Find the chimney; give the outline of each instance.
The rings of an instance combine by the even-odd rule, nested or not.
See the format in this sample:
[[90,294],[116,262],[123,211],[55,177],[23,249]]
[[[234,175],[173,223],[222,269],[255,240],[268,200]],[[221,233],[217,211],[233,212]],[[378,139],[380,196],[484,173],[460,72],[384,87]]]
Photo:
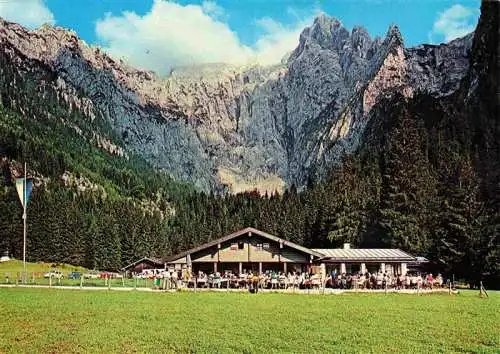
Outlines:
[[344,243],[343,248],[344,249],[350,249],[350,243]]

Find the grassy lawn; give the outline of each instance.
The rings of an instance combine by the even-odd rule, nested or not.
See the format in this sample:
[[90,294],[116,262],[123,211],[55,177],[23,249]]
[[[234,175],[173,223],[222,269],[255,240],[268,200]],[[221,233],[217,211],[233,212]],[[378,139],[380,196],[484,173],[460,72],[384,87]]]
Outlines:
[[0,312],[2,316],[0,323],[0,353],[40,352],[45,353],[90,352],[294,352],[373,352],[402,352],[406,353],[461,352],[500,353],[500,293],[490,292],[490,299],[480,299],[475,291],[463,291],[458,296],[440,295],[366,294],[314,295],[227,293],[168,293],[120,292],[14,288],[0,288]]
[[[89,271],[85,268],[68,264],[59,264],[39,262],[40,263],[31,263],[27,262],[27,284],[32,285],[49,285],[49,278],[44,278],[44,274],[50,271],[59,271],[64,272],[65,278],[59,280],[55,278],[52,279],[51,285],[56,286],[60,285],[69,286],[80,286],[80,279],[68,279],[67,275],[75,270],[83,274]],[[18,278],[21,283],[21,276],[24,263],[20,260],[11,260],[6,262],[0,262],[0,284],[14,284]],[[149,288],[153,287],[153,281],[150,279],[110,279],[112,288],[119,287],[145,287]],[[99,286],[104,287],[108,285],[104,278],[92,279],[85,278],[82,284],[84,286]]]
[[[43,262],[33,263],[27,262],[27,267],[28,277],[31,277],[34,272],[36,276],[44,275],[42,274],[52,270],[56,270],[61,271],[65,273],[69,273],[75,271],[85,272],[88,270],[82,267],[66,264],[61,264],[47,263]],[[22,273],[23,269],[23,264],[22,260],[13,259],[5,262],[0,262],[0,282],[3,282],[7,275],[8,275],[11,280],[15,280],[18,275]]]

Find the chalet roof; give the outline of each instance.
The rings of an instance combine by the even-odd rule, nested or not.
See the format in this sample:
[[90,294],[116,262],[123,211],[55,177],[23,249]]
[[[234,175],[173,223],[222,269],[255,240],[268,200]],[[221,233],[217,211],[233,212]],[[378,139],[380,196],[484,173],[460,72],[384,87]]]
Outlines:
[[149,262],[156,265],[163,267],[165,263],[163,259],[159,258],[151,257],[144,257],[122,268],[122,270],[125,270],[129,268],[133,267],[138,264],[142,262]]
[[395,261],[408,262],[415,261],[416,259],[400,249],[315,249],[313,250],[323,255],[322,259],[326,261],[375,261],[379,262],[386,261]]
[[419,256],[418,256],[411,262],[409,262],[409,265],[414,264],[421,265],[419,264],[425,263],[429,263],[429,260],[427,258]]
[[317,257],[323,257],[322,254],[313,250],[299,245],[290,241],[285,240],[278,237],[257,229],[250,227],[248,227],[241,230],[237,231],[225,236],[211,241],[178,254],[167,257],[164,261],[167,263],[197,252],[215,246],[220,243],[225,242],[243,235],[249,233],[263,237],[276,242],[280,242],[284,245],[295,249],[311,255]]

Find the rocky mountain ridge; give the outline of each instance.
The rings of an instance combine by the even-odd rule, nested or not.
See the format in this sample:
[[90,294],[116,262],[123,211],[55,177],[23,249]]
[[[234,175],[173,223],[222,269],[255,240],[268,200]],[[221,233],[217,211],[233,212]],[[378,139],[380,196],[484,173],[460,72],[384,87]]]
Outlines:
[[[91,130],[96,144],[119,156],[140,155],[159,169],[167,171],[176,178],[190,181],[203,190],[219,190],[225,185],[233,192],[254,189],[275,191],[292,184],[303,187],[309,179],[323,178],[345,153],[355,150],[372,115],[372,106],[397,92],[408,98],[417,93],[427,93],[435,97],[445,96],[455,91],[468,69],[468,52],[472,43],[472,34],[443,45],[424,45],[406,49],[398,28],[392,25],[385,38],[372,39],[364,27],[354,27],[350,32],[338,20],[322,15],[302,32],[298,45],[285,62],[271,67],[256,66],[243,68],[226,65],[213,65],[194,69],[174,70],[167,78],[161,78],[153,73],[136,70],[102,52],[99,48],[89,47],[71,31],[47,26],[30,32],[19,25],[0,20],[0,55],[4,64],[26,82],[4,82],[3,85],[26,85],[33,72],[43,72],[47,80],[33,82],[37,90],[43,93],[45,85],[57,91],[59,99],[84,113],[88,119],[86,123],[63,122],[77,130]],[[114,134],[106,134],[99,129],[99,121],[104,121]],[[13,104],[13,98],[4,93],[2,100]],[[0,75],[8,69],[2,66]]]

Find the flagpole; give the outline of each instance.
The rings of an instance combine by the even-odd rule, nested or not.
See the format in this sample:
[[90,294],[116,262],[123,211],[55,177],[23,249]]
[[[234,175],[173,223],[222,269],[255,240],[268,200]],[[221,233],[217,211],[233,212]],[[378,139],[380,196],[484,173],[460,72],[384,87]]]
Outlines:
[[27,228],[27,164],[25,161],[24,172],[23,193],[23,197],[24,201],[23,206],[24,211],[23,214],[24,223],[23,244],[23,275],[24,283],[26,283],[27,272],[26,263],[26,250]]

